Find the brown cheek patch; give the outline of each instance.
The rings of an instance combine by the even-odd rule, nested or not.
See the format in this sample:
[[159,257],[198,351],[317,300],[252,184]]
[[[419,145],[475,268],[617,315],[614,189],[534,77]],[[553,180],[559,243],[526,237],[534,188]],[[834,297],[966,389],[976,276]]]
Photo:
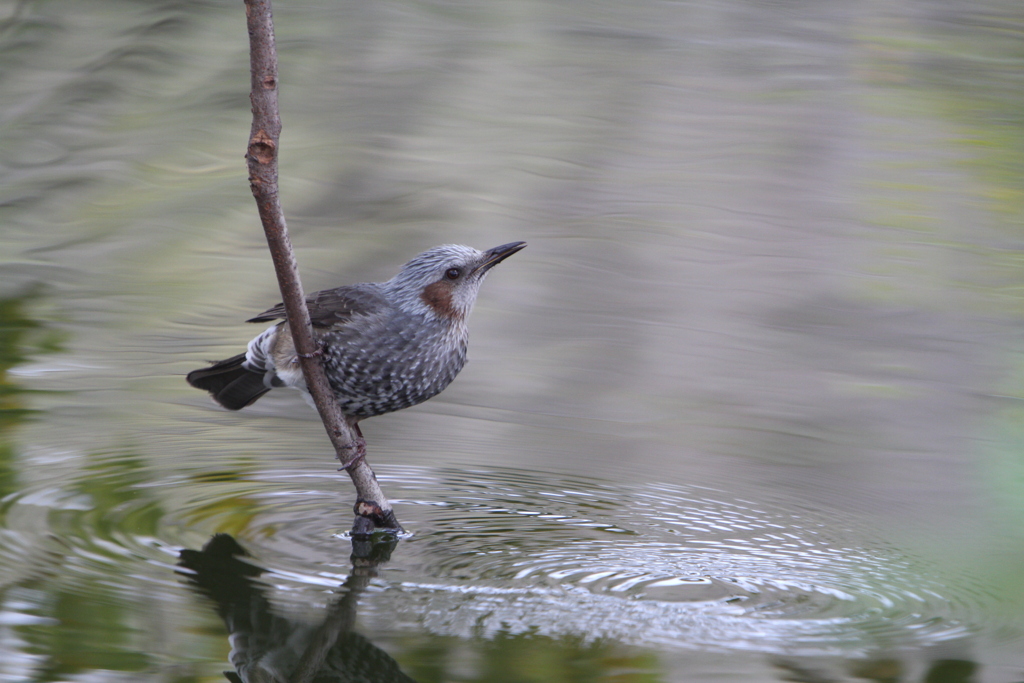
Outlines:
[[453,305],[451,286],[448,282],[442,280],[433,283],[424,288],[421,297],[425,304],[435,311],[440,316],[450,318],[455,318],[459,317],[459,313]]

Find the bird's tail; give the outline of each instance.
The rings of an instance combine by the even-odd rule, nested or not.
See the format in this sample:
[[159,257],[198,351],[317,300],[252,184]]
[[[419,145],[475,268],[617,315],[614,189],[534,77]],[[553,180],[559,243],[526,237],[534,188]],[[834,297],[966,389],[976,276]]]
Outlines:
[[263,382],[263,373],[257,373],[242,366],[246,358],[245,353],[220,361],[208,367],[192,371],[186,377],[188,383],[194,387],[208,391],[217,403],[230,410],[239,410],[253,403],[270,389]]

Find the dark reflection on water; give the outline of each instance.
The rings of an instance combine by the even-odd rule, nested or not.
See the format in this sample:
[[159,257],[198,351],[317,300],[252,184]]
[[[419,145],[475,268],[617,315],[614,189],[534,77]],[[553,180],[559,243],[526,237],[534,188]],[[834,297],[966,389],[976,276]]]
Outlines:
[[263,571],[245,559],[245,550],[230,536],[221,533],[207,543],[201,551],[182,550],[179,564],[199,590],[213,600],[219,614],[230,634],[232,645],[231,662],[236,672],[224,674],[232,681],[286,680],[292,683],[362,681],[369,683],[412,682],[390,656],[353,631],[359,598],[375,575],[375,567],[387,559],[397,539],[386,540],[367,552],[352,555],[353,568],[345,582],[329,602],[323,622],[312,624],[299,622],[274,614],[263,588],[255,580]]

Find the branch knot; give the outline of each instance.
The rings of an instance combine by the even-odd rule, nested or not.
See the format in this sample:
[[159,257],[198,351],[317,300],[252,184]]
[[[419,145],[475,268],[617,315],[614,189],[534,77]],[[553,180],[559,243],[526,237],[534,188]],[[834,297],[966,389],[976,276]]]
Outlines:
[[264,129],[259,129],[252,137],[249,142],[247,158],[255,161],[260,164],[271,164],[276,160],[277,144],[267,133]]

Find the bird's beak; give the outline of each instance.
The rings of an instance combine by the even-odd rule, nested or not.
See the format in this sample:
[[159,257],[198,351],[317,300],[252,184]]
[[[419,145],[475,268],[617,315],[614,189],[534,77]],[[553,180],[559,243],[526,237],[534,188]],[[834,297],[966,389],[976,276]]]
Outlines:
[[492,248],[484,252],[484,257],[482,262],[472,271],[475,273],[479,272],[481,275],[494,266],[527,246],[526,242],[522,241],[517,241]]

